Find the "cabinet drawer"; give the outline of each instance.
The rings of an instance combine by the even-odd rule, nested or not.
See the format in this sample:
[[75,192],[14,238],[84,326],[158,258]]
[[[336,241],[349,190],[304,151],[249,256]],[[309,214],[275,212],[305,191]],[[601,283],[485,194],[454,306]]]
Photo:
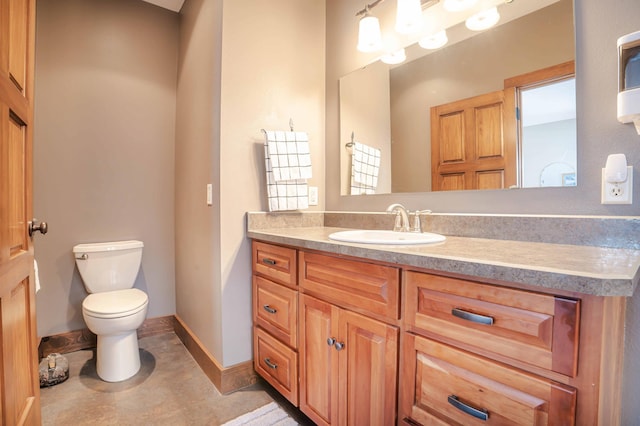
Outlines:
[[406,272],[406,325],[415,332],[442,336],[468,347],[478,348],[482,353],[493,353],[572,377],[577,374],[577,361],[580,309],[580,301],[468,281],[414,272]]
[[[404,386],[401,404],[402,408],[401,418],[408,424],[419,423],[423,424],[506,425],[574,425],[576,412],[576,390],[568,386],[514,369],[489,360],[407,332],[402,353],[407,357],[405,376],[400,379]],[[413,422],[407,421],[408,416]]]
[[254,241],[252,246],[253,254],[253,271],[274,281],[293,288],[297,287],[297,273],[296,250],[269,244]]
[[344,307],[358,308],[393,319],[399,319],[399,269],[391,267],[311,253],[299,252],[300,271],[299,286],[323,299]]
[[254,369],[259,374],[294,405],[298,406],[298,384],[297,353],[270,335],[259,327],[254,327]]
[[298,292],[291,289],[258,276],[253,276],[253,319],[255,324],[260,326],[286,344],[293,348],[297,348],[297,332]]

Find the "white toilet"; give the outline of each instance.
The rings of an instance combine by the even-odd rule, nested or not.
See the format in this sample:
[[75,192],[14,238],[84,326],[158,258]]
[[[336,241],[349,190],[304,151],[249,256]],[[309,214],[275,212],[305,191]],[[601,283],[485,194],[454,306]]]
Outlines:
[[88,328],[97,335],[96,367],[98,376],[104,381],[117,382],[125,380],[136,374],[140,368],[140,360],[136,328],[141,326],[147,314],[148,298],[146,293],[133,287],[141,262],[143,245],[142,241],[127,241],[81,244],[74,246],[73,251],[77,266],[89,295],[82,301],[83,317]]

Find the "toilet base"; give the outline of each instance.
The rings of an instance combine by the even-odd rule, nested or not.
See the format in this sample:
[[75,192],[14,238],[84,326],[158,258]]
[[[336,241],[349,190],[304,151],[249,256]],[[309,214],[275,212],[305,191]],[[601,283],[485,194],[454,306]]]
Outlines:
[[128,379],[136,374],[140,368],[140,357],[138,344],[137,331],[133,330],[131,332],[113,335],[97,335],[96,369],[98,376],[103,380],[109,382],[119,382]]

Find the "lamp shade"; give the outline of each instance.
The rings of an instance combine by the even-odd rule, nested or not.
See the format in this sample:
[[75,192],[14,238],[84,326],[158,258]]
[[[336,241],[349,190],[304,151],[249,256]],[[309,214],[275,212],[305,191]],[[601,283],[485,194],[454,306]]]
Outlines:
[[393,65],[401,63],[405,61],[406,60],[406,56],[405,49],[403,48],[396,51],[381,56],[380,60],[385,63],[388,64]]
[[422,9],[420,0],[397,0],[397,4],[396,23],[395,28],[398,33],[405,34],[414,34],[420,32],[422,25]]
[[448,38],[445,29],[440,31],[419,40],[419,44],[422,48],[431,50],[440,48],[444,46],[448,42]]
[[359,32],[357,49],[362,52],[374,52],[382,48],[382,39],[379,20],[375,17],[367,13],[359,20]]
[[496,7],[494,7],[478,13],[468,18],[465,22],[466,27],[471,30],[476,31],[480,31],[485,30],[492,27],[499,21],[500,17]]

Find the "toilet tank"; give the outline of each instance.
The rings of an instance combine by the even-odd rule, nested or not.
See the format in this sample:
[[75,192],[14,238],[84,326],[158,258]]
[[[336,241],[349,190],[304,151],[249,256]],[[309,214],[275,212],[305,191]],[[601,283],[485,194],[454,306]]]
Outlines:
[[81,244],[72,247],[77,266],[86,288],[89,293],[97,293],[132,288],[134,284],[140,267],[143,247],[143,242],[134,240],[123,241]]

